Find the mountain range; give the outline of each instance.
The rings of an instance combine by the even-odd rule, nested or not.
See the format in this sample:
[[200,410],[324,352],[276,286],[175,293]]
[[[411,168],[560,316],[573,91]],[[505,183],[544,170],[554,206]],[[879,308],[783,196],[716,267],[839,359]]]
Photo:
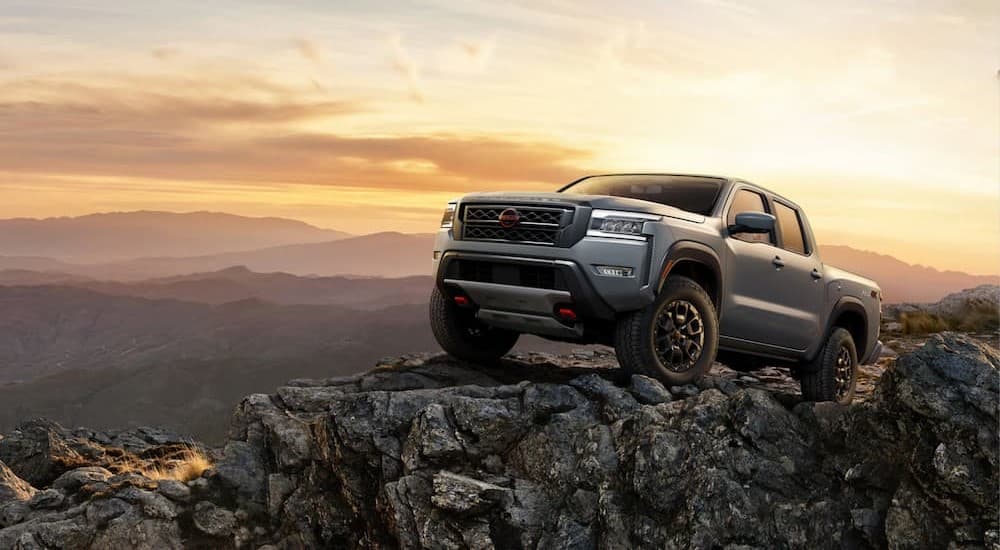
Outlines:
[[59,273],[18,270],[0,271],[0,285],[17,286],[57,285],[88,289],[105,294],[153,299],[166,299],[209,304],[223,304],[240,300],[255,299],[282,305],[334,305],[365,310],[382,309],[390,306],[427,303],[433,279],[429,276],[414,276],[398,278],[332,276],[328,277],[303,277],[281,272],[257,273],[244,266],[235,266],[218,271],[175,276],[128,282],[95,280],[85,277]]
[[[232,273],[192,280],[163,280],[169,278],[216,272],[242,265],[247,272],[277,273],[303,277],[404,277],[429,275],[433,235],[386,232],[356,236],[311,226],[298,221],[273,218],[252,218],[213,213],[172,214],[159,212],[136,212],[41,220],[0,220],[0,284],[69,284],[137,296],[186,298],[198,295],[197,301],[221,302],[229,298],[257,297],[282,303],[329,303],[307,298],[311,291],[329,282],[303,281],[276,275],[266,282],[255,276],[253,283]],[[891,256],[840,245],[820,246],[824,261],[878,281],[887,302],[933,302],[952,292],[998,282],[998,277],[937,270],[926,266],[908,264]],[[236,285],[284,285],[285,290],[239,290]],[[120,285],[101,285],[94,281],[141,283],[130,290]],[[210,288],[213,278],[232,282]],[[180,287],[188,287],[187,297]],[[215,299],[206,298],[216,292]]]
[[820,246],[820,251],[825,262],[861,275],[876,281],[882,289],[885,301],[889,303],[900,303],[904,302],[923,303],[935,302],[949,294],[983,285],[997,284],[1000,280],[996,275],[976,275],[955,271],[942,271],[926,266],[909,264],[889,255],[838,245]]
[[91,214],[84,216],[40,219],[18,218],[0,220],[0,255],[58,259],[66,262],[92,264],[153,256],[194,256],[263,248],[281,245],[331,241],[349,236],[343,232],[319,228],[300,221],[280,218],[254,218],[214,212],[177,213],[152,211]]
[[303,276],[323,276],[346,275],[378,277],[403,277],[415,275],[430,275],[433,235],[386,232],[327,241],[292,244],[249,250],[190,256],[145,256],[121,261],[97,263],[74,263],[61,258],[48,258],[10,255],[0,248],[0,270],[36,271],[113,281],[135,281],[213,271],[240,266],[259,272],[282,272]]
[[[82,424],[105,427],[148,424],[166,426],[211,441],[222,437],[223,424],[217,419],[228,414],[243,395],[265,391],[294,378],[347,375],[363,371],[385,356],[438,349],[428,327],[426,303],[397,305],[386,296],[404,296],[419,280],[319,280],[320,288],[338,288],[355,309],[337,305],[279,305],[254,298],[220,304],[114,295],[66,286],[0,286],[0,416],[0,433],[29,417],[45,416],[73,426]],[[566,352],[577,346],[524,337],[517,349]],[[399,283],[404,292],[384,291]],[[419,285],[424,292],[430,280]],[[336,302],[331,294],[322,299]]]

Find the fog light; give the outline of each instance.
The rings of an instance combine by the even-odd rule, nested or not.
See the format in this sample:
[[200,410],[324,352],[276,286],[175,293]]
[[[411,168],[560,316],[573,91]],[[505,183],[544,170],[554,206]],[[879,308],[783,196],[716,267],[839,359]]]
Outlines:
[[454,297],[454,301],[456,305],[464,307],[470,305],[470,300],[466,296],[458,295]]
[[632,277],[634,273],[634,269],[632,267],[614,266],[599,266],[594,266],[595,270],[598,275],[616,277]]

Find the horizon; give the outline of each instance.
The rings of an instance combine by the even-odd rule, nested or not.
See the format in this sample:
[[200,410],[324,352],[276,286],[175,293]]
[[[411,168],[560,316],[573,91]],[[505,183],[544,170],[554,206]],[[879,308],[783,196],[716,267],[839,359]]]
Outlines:
[[[32,217],[0,218],[0,222],[21,220],[42,222],[52,220],[77,219],[95,216],[123,214],[170,214],[181,215],[200,214],[232,216],[258,220],[276,220],[303,223],[316,229],[341,232],[346,234],[346,239],[386,234],[397,234],[405,236],[432,236],[435,231],[411,232],[389,230],[366,233],[352,233],[340,228],[315,224],[304,220],[294,218],[275,216],[249,216],[229,212],[208,210],[188,211],[148,210],[133,210],[131,211],[114,211],[94,212],[73,216],[59,216],[40,218]],[[886,251],[877,250],[856,246],[849,243],[831,242],[818,242],[818,247],[846,247],[858,252],[874,254],[897,260],[917,268],[928,268],[943,273],[961,273],[977,276],[991,276],[1000,277],[1000,272],[980,272],[945,269],[939,266],[919,263]],[[289,245],[273,245],[265,248],[273,248]],[[71,264],[75,262],[66,262]]]
[[69,7],[53,0],[0,7],[0,216],[45,218],[134,210],[196,211],[210,208],[238,215],[294,219],[347,232],[432,232],[447,200],[473,191],[553,189],[590,172],[645,171],[725,173],[759,183],[802,205],[821,243],[866,249],[937,269],[992,274],[1000,271],[1000,107],[996,53],[1000,46],[1000,12],[993,3],[878,5],[855,0],[815,10],[787,0],[761,4],[691,0],[669,5],[643,1],[621,4],[611,14],[602,2],[509,4],[333,5],[310,2],[179,2],[168,5],[124,5],[106,0],[84,0]]

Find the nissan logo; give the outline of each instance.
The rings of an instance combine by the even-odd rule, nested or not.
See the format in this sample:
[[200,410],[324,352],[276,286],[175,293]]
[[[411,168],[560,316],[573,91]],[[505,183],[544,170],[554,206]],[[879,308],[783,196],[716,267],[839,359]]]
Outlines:
[[509,207],[501,212],[498,219],[501,226],[506,229],[509,229],[517,226],[520,220],[520,216],[517,210]]

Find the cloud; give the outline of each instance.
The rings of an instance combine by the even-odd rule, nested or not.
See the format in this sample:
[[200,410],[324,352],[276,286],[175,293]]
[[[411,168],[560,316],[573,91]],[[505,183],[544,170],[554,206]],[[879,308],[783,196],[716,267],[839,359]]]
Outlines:
[[324,61],[324,54],[322,48],[315,42],[311,40],[303,38],[298,38],[293,41],[296,51],[305,59],[316,64],[322,64]]
[[425,174],[429,165],[437,168],[432,173],[474,181],[497,183],[510,183],[534,181],[564,182],[579,175],[579,168],[572,166],[591,158],[591,151],[539,140],[502,138],[491,136],[465,136],[454,134],[423,136],[382,137],[361,138],[314,134],[263,139],[260,144],[277,151],[290,151],[320,158],[327,156],[362,159],[370,165],[401,166],[403,161],[415,170]]
[[420,67],[412,57],[402,43],[402,36],[398,34],[389,35],[388,42],[391,56],[390,60],[393,68],[406,79],[408,86],[410,98],[416,102],[423,103],[426,98],[420,74]]
[[160,46],[152,49],[150,53],[153,57],[161,61],[166,61],[175,57],[179,54],[178,50],[174,48],[166,46]]
[[496,47],[496,35],[494,34],[485,39],[477,41],[463,40],[459,42],[460,47],[474,65],[480,70],[485,70],[492,58]]
[[126,128],[140,131],[154,129],[162,131],[236,123],[259,124],[283,124],[302,120],[326,118],[356,113],[364,109],[360,101],[313,99],[300,91],[268,83],[258,86],[253,80],[220,82],[210,79],[194,80],[126,80],[115,83],[93,84],[54,79],[21,81],[9,84],[14,96],[32,99],[12,99],[0,95],[0,119],[9,127],[23,127],[29,135],[43,135],[48,132],[60,133],[117,128]]
[[388,135],[357,137],[331,133],[301,133],[296,122],[323,119],[326,126],[367,107],[353,100],[316,100],[313,89],[294,90],[276,85],[258,85],[250,78],[245,84],[229,78],[226,85],[206,79],[200,87],[185,80],[173,83],[147,81],[101,85],[61,80],[20,81],[0,95],[0,167],[9,174],[39,175],[48,174],[82,178],[124,178],[170,181],[222,181],[253,185],[296,183],[377,188],[452,191],[522,186],[527,182],[563,183],[580,175],[579,165],[588,161],[592,152],[546,140],[455,133],[411,136]]

